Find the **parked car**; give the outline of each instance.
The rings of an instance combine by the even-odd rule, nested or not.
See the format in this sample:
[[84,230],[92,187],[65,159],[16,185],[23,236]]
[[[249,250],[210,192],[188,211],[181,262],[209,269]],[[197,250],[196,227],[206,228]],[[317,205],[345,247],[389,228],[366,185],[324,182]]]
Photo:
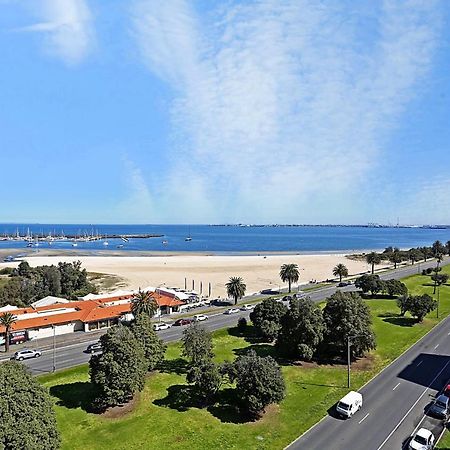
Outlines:
[[450,384],[447,384],[443,392],[443,395],[448,396],[446,397],[450,398]]
[[284,302],[289,302],[294,298],[290,295],[287,295],[283,297],[282,300]]
[[306,293],[302,291],[298,291],[295,295],[294,293],[295,298],[299,299],[304,298],[308,295]]
[[180,326],[187,325],[191,324],[192,320],[193,319],[182,318],[184,319],[179,319],[174,322],[173,325],[174,326]]
[[91,353],[92,354],[97,352],[102,351],[102,347],[100,342],[98,342],[88,345],[87,349],[86,350],[87,353]]
[[231,314],[234,314],[239,312],[239,309],[235,308],[230,308],[228,309],[223,313],[229,315]]
[[351,285],[351,282],[345,281],[338,283],[337,287],[345,287]]
[[433,448],[435,439],[432,432],[424,428],[420,428],[410,441],[409,446],[409,450],[430,450]]
[[240,309],[243,311],[248,311],[254,309],[254,305],[252,304],[244,304]]
[[355,413],[361,409],[363,403],[363,399],[362,394],[352,391],[347,394],[337,403],[336,408],[337,413],[342,416],[346,418],[352,417]]
[[36,358],[41,356],[42,352],[39,350],[24,349],[14,353],[14,359],[19,361],[23,361],[25,359]]
[[10,344],[19,344],[27,341],[28,339],[28,332],[26,331],[12,331],[9,336]]
[[200,321],[204,321],[208,319],[208,316],[203,314],[193,315],[193,320],[197,322],[197,321],[199,322]]
[[448,397],[442,394],[441,393],[434,401],[429,410],[429,414],[442,419],[446,419],[448,415],[449,405],[449,401],[450,401]]
[[170,324],[163,322],[155,324],[154,325],[153,327],[155,331],[165,330],[170,328],[171,326]]

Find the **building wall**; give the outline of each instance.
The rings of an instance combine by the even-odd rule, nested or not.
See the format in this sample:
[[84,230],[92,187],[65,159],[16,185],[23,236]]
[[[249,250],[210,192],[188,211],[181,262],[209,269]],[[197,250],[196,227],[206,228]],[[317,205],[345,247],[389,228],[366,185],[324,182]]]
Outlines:
[[[84,329],[83,324],[80,320],[75,322],[61,325],[55,325],[55,335],[61,335],[75,332],[76,331],[81,331]],[[53,329],[50,325],[46,327],[43,327],[35,329],[28,330],[28,335],[30,339],[39,339],[47,337],[53,337]]]

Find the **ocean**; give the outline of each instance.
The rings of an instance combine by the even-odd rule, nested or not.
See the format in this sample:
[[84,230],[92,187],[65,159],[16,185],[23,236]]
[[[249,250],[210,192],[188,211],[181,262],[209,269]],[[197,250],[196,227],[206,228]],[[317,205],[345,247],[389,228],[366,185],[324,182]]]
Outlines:
[[[0,239],[7,235],[14,235],[18,232],[23,236],[29,232],[40,237],[67,235],[83,236],[88,235],[119,235],[156,234],[162,237],[143,238],[131,238],[127,243],[120,238],[107,239],[108,245],[105,245],[105,239],[91,242],[78,241],[75,249],[72,242],[55,240],[51,243],[41,240],[35,250],[46,249],[77,250],[96,253],[100,250],[129,251],[192,252],[219,254],[277,252],[309,253],[375,250],[390,246],[405,248],[430,245],[437,240],[444,242],[450,241],[450,228],[378,228],[355,226],[266,226],[262,227],[203,225],[93,225],[67,224],[0,224]],[[0,250],[26,248],[27,243],[23,241],[0,240]],[[193,239],[190,241],[184,240],[189,236]]]

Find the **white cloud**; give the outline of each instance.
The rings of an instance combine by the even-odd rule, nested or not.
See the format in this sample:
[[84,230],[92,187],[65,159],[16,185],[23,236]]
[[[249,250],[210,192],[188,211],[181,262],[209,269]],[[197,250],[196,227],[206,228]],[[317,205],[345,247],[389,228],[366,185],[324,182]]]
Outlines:
[[[430,67],[439,26],[435,3],[430,0],[357,4],[353,2],[328,3],[305,0],[262,0],[229,5],[217,11],[215,16],[202,22],[185,0],[159,1],[137,0],[134,11],[135,32],[145,62],[154,73],[171,85],[175,94],[172,110],[176,148],[173,152],[174,174],[182,170],[190,175],[182,189],[169,189],[161,198],[160,209],[181,198],[185,209],[192,212],[190,220],[208,221],[218,217],[232,221],[294,221],[329,220],[326,210],[316,212],[315,205],[339,201],[340,196],[354,194],[367,172],[375,167],[382,152],[383,144]],[[195,198],[190,199],[191,189],[195,191]]]
[[75,65],[79,63],[88,55],[92,48],[94,40],[94,31],[92,23],[92,15],[86,0],[42,0],[33,4],[28,4],[34,14],[41,21],[17,30],[18,31],[43,34],[46,50],[51,54],[57,56],[70,65]]

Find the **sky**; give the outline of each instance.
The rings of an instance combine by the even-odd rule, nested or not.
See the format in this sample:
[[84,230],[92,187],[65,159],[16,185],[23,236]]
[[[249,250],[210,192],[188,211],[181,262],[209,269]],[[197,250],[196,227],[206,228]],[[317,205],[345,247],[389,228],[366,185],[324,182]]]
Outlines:
[[0,222],[81,223],[254,223],[347,224],[450,224],[450,3],[444,0],[367,1],[341,0],[221,0],[0,0],[0,149],[1,181]]

